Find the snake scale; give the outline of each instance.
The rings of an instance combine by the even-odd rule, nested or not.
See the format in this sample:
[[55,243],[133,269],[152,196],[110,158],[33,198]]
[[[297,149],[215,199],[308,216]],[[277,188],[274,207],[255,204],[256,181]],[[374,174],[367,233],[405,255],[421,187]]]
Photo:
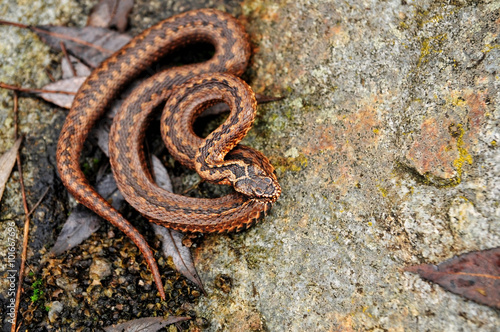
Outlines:
[[[269,160],[260,152],[238,144],[254,122],[256,102],[254,93],[248,85],[237,77],[243,73],[249,61],[250,48],[245,31],[235,18],[223,12],[210,9],[201,9],[182,13],[160,22],[138,35],[94,70],[77,93],[60,135],[57,150],[57,166],[61,178],[68,191],[81,203],[120,229],[138,246],[151,270],[160,295],[164,300],[165,296],[159,271],[150,248],[141,234],[90,185],[82,171],[79,162],[84,143],[91,129],[126,85],[166,54],[187,44],[205,42],[213,44],[215,48],[214,56],[205,62],[170,68],[158,73],[141,83],[125,101],[111,128],[109,146],[112,169],[119,188],[129,203],[151,221],[170,228],[190,232],[216,232],[237,231],[248,228],[267,212],[280,195],[281,190]],[[214,183],[232,185],[237,192],[219,198],[211,199],[190,198],[165,191],[156,185],[149,170],[144,151],[144,138],[154,110],[166,100],[165,109],[161,120],[162,136],[169,151],[181,164],[198,172],[202,178]],[[204,109],[218,102],[224,102],[230,106],[230,114],[226,121],[204,139],[195,135],[192,126],[195,119]]]

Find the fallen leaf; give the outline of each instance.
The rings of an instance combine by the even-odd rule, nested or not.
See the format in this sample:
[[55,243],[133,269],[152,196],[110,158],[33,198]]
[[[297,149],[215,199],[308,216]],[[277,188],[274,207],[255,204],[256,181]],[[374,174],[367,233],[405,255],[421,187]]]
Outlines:
[[438,284],[442,287],[451,292],[457,294],[481,304],[500,309],[500,247],[492,249],[473,252],[454,257],[436,266],[431,264],[425,264],[407,267],[405,271],[419,274],[423,278]]
[[47,25],[46,26],[30,27],[41,39],[53,49],[57,51],[62,51],[61,46],[61,41],[65,43],[66,48],[70,54],[80,59],[92,67],[97,67],[102,61],[121,48],[132,39],[129,35],[119,33],[105,28],[93,27],[88,26],[83,28],[73,27],[53,26]]
[[[93,212],[79,203],[74,209],[66,221],[51,251],[53,253],[58,255],[78,245],[88,238],[92,234],[100,228],[101,222],[102,219]],[[112,206],[119,211],[123,206],[125,201],[124,198],[117,188],[117,186],[112,174],[108,173],[98,179],[96,187],[97,192],[111,202]]]
[[118,31],[123,32],[126,30],[128,23],[128,16],[134,4],[134,0],[100,0],[92,9],[87,21],[87,26],[90,26],[106,28],[116,27]]
[[[86,77],[72,77],[70,78],[64,79],[54,82],[48,84],[43,87],[44,90],[64,91],[69,92],[77,92],[86,79]],[[74,98],[74,95],[63,94],[55,92],[53,93],[40,93],[41,98],[63,108],[70,109]]]
[[185,317],[171,316],[166,319],[162,317],[152,317],[137,319],[116,325],[113,325],[103,328],[107,332],[154,332],[159,330],[169,325],[189,320],[192,318],[190,317]]
[[52,254],[58,255],[78,245],[88,238],[92,234],[100,228],[100,217],[79,203],[73,210],[64,224],[60,233],[54,245],[51,250]]
[[122,209],[125,202],[124,197],[118,189],[116,182],[112,173],[106,173],[102,177],[98,177],[96,187],[97,192],[102,196],[118,211]]
[[[77,78],[78,77],[86,77],[90,75],[91,71],[91,69],[80,61],[75,57],[70,55],[69,58],[74,69],[75,69]],[[61,64],[62,74],[62,78],[65,79],[75,77],[72,72],[71,67],[67,59],[63,57]]]
[[173,191],[172,184],[170,178],[166,169],[162,163],[159,158],[154,155],[151,156],[151,157],[153,173],[154,178],[158,186],[164,189],[165,190],[172,192]]
[[14,145],[0,157],[0,202],[5,188],[5,187],[14,166],[19,148],[22,141],[22,137],[15,141]]
[[162,249],[165,257],[171,257],[176,268],[179,272],[195,284],[206,294],[201,280],[195,268],[190,249],[182,244],[184,234],[178,231],[172,230],[162,226],[153,223],[152,225],[156,235],[162,238]]
[[97,144],[98,146],[105,155],[109,157],[109,132],[111,124],[111,119],[107,118],[101,118],[101,119],[97,124],[92,130],[91,135],[93,137],[97,140]]

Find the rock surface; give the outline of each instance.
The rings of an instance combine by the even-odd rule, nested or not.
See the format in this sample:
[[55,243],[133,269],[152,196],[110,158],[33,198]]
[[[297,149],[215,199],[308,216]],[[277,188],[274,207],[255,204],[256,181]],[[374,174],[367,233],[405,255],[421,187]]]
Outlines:
[[[213,7],[229,11],[242,19],[254,46],[254,55],[246,76],[256,92],[287,97],[282,101],[259,107],[258,120],[244,142],[264,152],[275,165],[284,192],[269,216],[250,230],[240,234],[209,236],[193,253],[208,295],[201,297],[194,311],[209,322],[208,331],[347,331],[351,330],[398,331],[495,331],[500,325],[499,311],[465,300],[402,270],[406,265],[437,263],[464,252],[495,247],[500,243],[500,173],[499,132],[500,6],[497,1],[453,1],[446,3],[431,1],[273,1],[195,1],[187,5],[179,1],[137,1],[130,18],[133,34],[168,16],[192,8]],[[21,132],[28,134],[22,151],[29,198],[33,205],[47,184],[53,188],[34,218],[34,225],[41,221],[61,223],[66,200],[54,171],[55,145],[65,112],[29,96],[20,99]],[[51,61],[58,58],[31,33],[15,28],[0,27],[4,39],[0,44],[0,81],[37,88],[50,81],[43,69],[59,70]],[[90,4],[81,7],[75,0],[58,1],[5,1],[0,7],[0,18],[28,24],[84,24]],[[2,101],[0,108],[0,151],[5,151],[13,143],[12,93],[0,89]],[[18,176],[14,172],[2,200],[0,219],[22,221],[22,206],[19,199]],[[33,227],[30,254],[34,258],[46,239],[56,236],[54,229]]]

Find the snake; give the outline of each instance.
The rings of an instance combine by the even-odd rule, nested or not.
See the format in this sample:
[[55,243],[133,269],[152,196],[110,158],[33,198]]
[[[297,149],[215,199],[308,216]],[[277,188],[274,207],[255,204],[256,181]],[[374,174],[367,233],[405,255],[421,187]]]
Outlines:
[[[243,73],[248,64],[251,52],[247,34],[238,20],[229,14],[213,9],[198,9],[176,15],[159,22],[136,36],[126,45],[101,63],[89,76],[77,92],[60,134],[56,156],[58,173],[67,190],[79,202],[119,229],[137,245],[151,271],[160,296],[166,299],[159,270],[150,247],[139,231],[91,187],[82,170],[79,161],[86,140],[90,131],[123,89],[142,73],[167,54],[188,44],[207,42],[215,47],[214,55],[204,62],[168,68],[153,75],[138,86],[127,98],[113,121],[109,141],[110,162],[118,187],[127,201],[150,221],[170,228],[187,232],[216,233],[240,231],[254,224],[267,213],[282,192],[273,167],[267,158],[257,150],[238,144],[250,128],[255,118],[256,101],[252,89],[238,77]],[[159,187],[154,181],[154,175],[150,172],[144,150],[144,137],[157,109],[164,104],[165,109],[161,117],[162,136],[169,151],[182,165],[198,172],[201,177],[213,183],[233,186],[236,192],[217,198],[192,198],[171,193]],[[205,108],[220,102],[226,103],[231,111],[225,122],[205,138],[197,137],[192,128],[193,122]]]

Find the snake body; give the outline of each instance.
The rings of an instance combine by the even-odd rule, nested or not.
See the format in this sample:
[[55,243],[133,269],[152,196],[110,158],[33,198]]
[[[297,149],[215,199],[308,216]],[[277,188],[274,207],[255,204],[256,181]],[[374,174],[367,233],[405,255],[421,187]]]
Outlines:
[[[122,89],[149,66],[166,54],[183,45],[200,41],[212,43],[215,47],[215,55],[206,62],[168,69],[157,74],[142,83],[125,102],[115,120],[110,133],[110,159],[118,187],[129,203],[152,221],[171,228],[192,232],[215,232],[236,231],[247,228],[268,211],[281,192],[270,162],[260,152],[237,144],[249,129],[254,119],[255,99],[253,92],[245,83],[233,75],[240,75],[248,63],[250,49],[246,34],[237,20],[228,14],[215,10],[203,9],[188,12],[171,17],[142,32],[93,71],[77,93],[60,135],[57,151],[57,165],[60,176],[67,189],[77,200],[120,229],[138,246],[150,268],[161,297],[165,298],[159,271],[150,248],[142,235],[89,184],[79,165],[79,159],[88,133]],[[143,148],[144,135],[153,110],[167,99],[162,122],[163,136],[169,150],[182,164],[195,170],[203,177],[216,183],[233,185],[239,192],[215,199],[195,199],[169,193],[155,185],[147,166]],[[226,102],[232,110],[228,120],[205,139],[198,138],[191,129],[194,118],[206,107],[220,101]]]

